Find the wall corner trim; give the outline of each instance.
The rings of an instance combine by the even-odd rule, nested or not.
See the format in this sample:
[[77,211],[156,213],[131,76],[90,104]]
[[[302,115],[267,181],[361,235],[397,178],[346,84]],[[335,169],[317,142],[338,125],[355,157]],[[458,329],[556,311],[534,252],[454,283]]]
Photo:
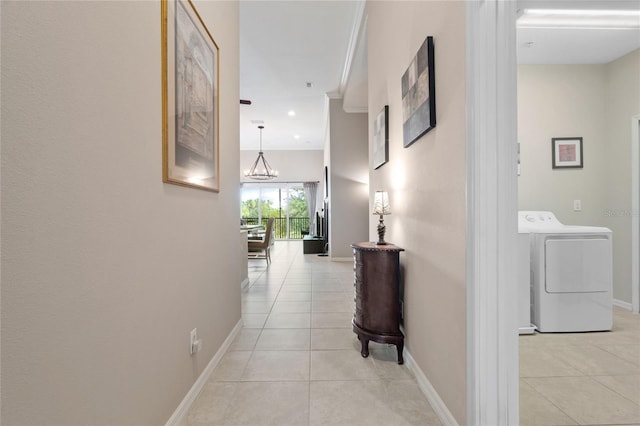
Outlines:
[[343,107],[343,110],[347,113],[368,113],[368,107]]
[[364,12],[365,8],[365,2],[363,1],[356,4],[356,10],[353,22],[344,65],[341,80],[339,86],[339,93],[343,94],[349,78],[351,71],[352,62],[355,55],[356,48],[361,39],[362,34],[362,30],[365,26],[366,16]]
[[176,426],[181,424],[182,420],[208,380],[211,375],[227,351],[233,341],[244,325],[241,318],[234,327],[211,360],[186,395],[167,422],[165,426]]
[[403,354],[407,368],[413,373],[420,389],[427,398],[439,419],[445,426],[458,426],[458,423],[444,402],[409,352],[405,346]]
[[331,91],[333,92],[327,92],[326,95],[328,99],[334,100],[338,100],[343,99],[343,95],[340,93],[336,91]]
[[467,329],[467,415],[465,421],[468,426],[493,425],[511,425],[519,423],[518,345],[516,300],[518,290],[511,284],[517,277],[516,265],[508,260],[517,247],[517,95],[516,40],[515,23],[517,14],[516,2],[488,0],[466,2],[467,20],[466,47],[467,118],[466,122],[467,186],[466,257]]
[[622,301],[617,299],[613,299],[613,305],[629,311],[633,312],[633,305],[630,303]]
[[638,259],[640,251],[640,238],[639,234],[640,226],[640,219],[639,215],[640,207],[640,114],[631,117],[631,163],[632,177],[631,188],[632,192],[631,197],[632,202],[631,219],[631,226],[632,230],[631,235],[631,262],[632,272],[631,276],[632,298],[632,310],[636,313],[640,313],[640,263]]

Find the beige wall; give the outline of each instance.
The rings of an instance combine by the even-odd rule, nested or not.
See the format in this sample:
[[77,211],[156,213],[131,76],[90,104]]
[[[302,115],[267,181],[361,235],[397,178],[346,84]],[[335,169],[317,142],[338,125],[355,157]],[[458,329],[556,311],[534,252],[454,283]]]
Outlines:
[[606,102],[606,124],[605,135],[608,147],[606,161],[607,172],[606,177],[607,191],[605,197],[605,209],[606,225],[613,230],[614,260],[614,298],[631,304],[631,215],[640,213],[631,211],[631,117],[640,114],[640,48],[607,65],[605,74],[606,88],[605,96]]
[[[604,157],[608,149],[605,134],[605,65],[519,65],[518,70],[518,140],[520,144],[521,172],[519,179],[519,210],[546,210],[554,212],[561,222],[573,225],[604,225],[603,209],[606,190]],[[579,169],[552,169],[552,159],[551,140],[555,137],[583,137],[583,167]],[[582,212],[573,212],[573,200],[581,200]]]
[[[521,175],[519,179],[519,210],[549,210],[554,212],[563,223],[575,225],[593,225],[609,227],[613,231],[614,257],[614,298],[631,304],[631,117],[640,113],[640,49],[608,64],[594,65],[519,65],[518,70],[518,138],[521,145]],[[551,165],[551,137],[583,136],[584,169],[552,170]],[[582,212],[573,212],[573,202],[576,198],[582,201]]]
[[[465,203],[465,22],[466,10],[464,2],[437,1],[419,2],[398,2],[368,1],[368,111],[378,112],[385,104],[389,105],[389,162],[377,170],[370,170],[370,201],[375,190],[388,190],[393,214],[385,217],[387,231],[386,240],[407,249],[401,256],[404,271],[404,327],[407,348],[458,422],[466,424],[466,364]],[[437,127],[407,148],[403,148],[402,125],[401,77],[427,35],[434,36],[435,52],[435,75],[437,90]],[[377,218],[370,215],[369,233],[371,240],[376,238]],[[369,114],[369,140],[375,114]]]
[[[165,423],[240,318],[238,150],[238,6],[236,2],[195,2],[220,48],[221,193],[217,194],[162,183],[160,2],[2,2],[2,250],[2,424],[65,424],[156,425]],[[196,326],[203,341],[203,350],[193,358],[188,351],[189,331]]]
[[[321,181],[323,174],[323,163],[324,155],[322,150],[272,150],[264,152],[265,157],[272,167],[279,171],[279,177],[272,182],[283,181],[294,181],[298,182],[311,181]],[[253,163],[256,159],[258,154],[258,150],[242,150],[240,153],[240,181],[252,182],[244,177],[244,171],[250,168]]]
[[367,113],[348,113],[343,110],[343,99],[331,99],[329,103],[330,127],[330,157],[328,165],[330,177],[329,192],[329,255],[333,258],[349,258],[353,257],[351,244],[367,240],[367,232],[369,215],[368,194],[368,150]]

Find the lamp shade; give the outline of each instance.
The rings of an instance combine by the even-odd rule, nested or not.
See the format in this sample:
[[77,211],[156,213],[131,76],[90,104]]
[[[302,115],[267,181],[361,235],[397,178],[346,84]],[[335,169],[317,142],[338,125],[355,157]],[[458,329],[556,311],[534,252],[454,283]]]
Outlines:
[[388,193],[385,191],[376,191],[375,193],[373,213],[375,215],[387,215],[391,214],[391,210],[389,202]]

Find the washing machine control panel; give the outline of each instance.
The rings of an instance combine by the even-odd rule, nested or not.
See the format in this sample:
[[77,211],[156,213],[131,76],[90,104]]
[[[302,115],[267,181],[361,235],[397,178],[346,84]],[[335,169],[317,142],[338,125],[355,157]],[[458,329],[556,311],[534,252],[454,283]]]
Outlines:
[[532,225],[545,227],[548,226],[562,225],[552,212],[544,211],[519,211],[519,222],[523,225]]

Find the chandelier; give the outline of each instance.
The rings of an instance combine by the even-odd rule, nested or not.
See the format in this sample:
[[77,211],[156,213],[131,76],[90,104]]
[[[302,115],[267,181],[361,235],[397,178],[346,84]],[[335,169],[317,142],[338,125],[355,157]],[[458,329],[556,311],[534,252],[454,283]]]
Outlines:
[[265,158],[262,149],[262,129],[265,127],[261,125],[257,127],[260,129],[260,148],[258,156],[252,166],[249,170],[245,170],[244,175],[245,177],[256,180],[268,180],[276,178],[278,175],[278,171],[274,170],[269,164]]

